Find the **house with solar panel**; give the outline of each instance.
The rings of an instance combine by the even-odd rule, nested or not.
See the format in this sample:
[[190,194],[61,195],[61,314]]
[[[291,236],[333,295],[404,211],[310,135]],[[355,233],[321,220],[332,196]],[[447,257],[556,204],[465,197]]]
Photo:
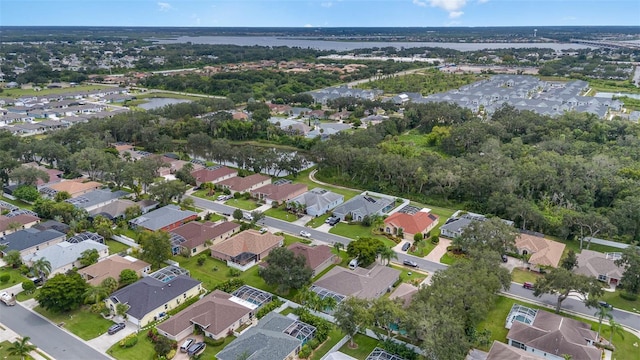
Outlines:
[[64,201],[70,203],[79,209],[83,209],[89,212],[98,208],[112,203],[129,194],[125,191],[120,190],[112,192],[110,189],[97,189],[70,199]]
[[115,292],[105,300],[106,307],[115,314],[117,304],[124,304],[129,308],[126,312],[127,320],[141,328],[151,323],[167,316],[167,312],[177,307],[189,299],[200,295],[203,289],[200,281],[191,278],[187,270],[174,266],[168,266],[153,273]]

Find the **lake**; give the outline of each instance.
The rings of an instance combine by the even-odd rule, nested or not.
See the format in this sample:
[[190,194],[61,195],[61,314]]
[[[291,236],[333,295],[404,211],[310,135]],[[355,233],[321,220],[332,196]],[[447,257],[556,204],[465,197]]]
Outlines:
[[550,48],[554,50],[559,50],[593,48],[590,46],[568,43],[453,43],[431,42],[370,42],[348,41],[334,41],[313,39],[288,38],[269,36],[181,36],[173,39],[147,39],[159,44],[174,44],[185,43],[219,45],[226,44],[242,46],[268,46],[272,47],[281,46],[307,48],[330,51],[347,51],[357,49],[379,47],[377,48],[390,47],[401,48],[430,47],[447,48],[462,51],[472,51],[486,49],[525,48]]
[[610,98],[617,97],[627,97],[640,100],[640,94],[622,93],[602,92],[597,92],[594,96],[594,97],[605,98],[612,99]]
[[181,103],[190,102],[189,100],[170,98],[148,98],[146,102],[137,106],[141,108],[147,110],[151,110],[155,109],[160,108],[167,105],[172,105]]

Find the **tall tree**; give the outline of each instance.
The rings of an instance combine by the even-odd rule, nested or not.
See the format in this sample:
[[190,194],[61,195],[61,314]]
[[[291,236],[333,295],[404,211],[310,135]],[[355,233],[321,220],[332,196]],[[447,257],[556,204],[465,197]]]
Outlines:
[[352,257],[357,257],[359,262],[361,266],[365,267],[374,262],[376,258],[380,252],[385,246],[379,239],[373,238],[361,238],[351,242],[347,246],[347,254]]
[[616,333],[619,334],[624,340],[624,335],[625,331],[624,328],[611,317],[610,319],[609,317],[609,334],[610,332],[609,339],[609,343],[612,344],[613,338],[613,337]]
[[21,166],[11,171],[10,175],[10,179],[17,182],[17,183],[22,184],[29,186],[35,186],[39,179],[46,183],[50,182],[50,177],[48,173],[38,168],[33,167],[29,166]]
[[492,218],[485,221],[475,221],[470,224],[458,238],[454,238],[453,245],[458,246],[464,251],[467,252],[473,249],[482,250],[491,250],[502,254],[506,252],[512,252],[515,248],[515,240],[517,236],[515,229],[498,218]]
[[141,258],[151,264],[153,268],[160,268],[163,263],[172,256],[172,251],[169,233],[163,231],[147,232],[146,231],[141,233],[139,241],[141,245],[142,251]]
[[89,286],[83,294],[84,304],[95,304],[101,301],[106,298],[109,294],[108,288],[101,286]]
[[16,268],[22,264],[22,258],[20,252],[17,250],[11,250],[6,253],[6,254],[3,258],[3,259],[5,263],[13,268]]
[[333,315],[335,320],[335,322],[339,329],[349,336],[350,342],[350,346],[354,348],[354,340],[353,338],[358,331],[366,329],[369,326],[373,324],[373,317],[369,309],[370,304],[368,300],[362,299],[355,297],[349,297],[345,300],[344,300],[337,306]]
[[582,275],[576,274],[564,268],[559,267],[547,273],[535,283],[534,290],[534,295],[539,297],[543,294],[557,294],[557,302],[555,312],[560,313],[562,302],[568,297],[570,292],[574,292],[580,294],[587,306],[592,305],[589,300],[597,299],[602,295],[603,291],[600,284],[596,279]]
[[391,248],[386,246],[385,246],[380,249],[379,254],[380,258],[384,261],[386,261],[386,265],[389,265],[391,260],[394,259],[398,259],[396,252]]
[[598,304],[596,313],[594,314],[598,319],[598,329],[597,334],[598,334],[597,338],[599,339],[600,338],[602,322],[603,322],[604,318],[606,318],[610,320],[614,318],[613,317],[611,313],[612,309],[611,308],[606,306],[599,305]]
[[298,289],[309,283],[313,273],[312,269],[307,266],[305,258],[301,255],[295,255],[292,251],[282,247],[279,247],[272,250],[265,260],[267,266],[260,270],[260,274],[268,285],[277,285],[279,294],[288,292],[290,288]]
[[119,275],[119,277],[118,282],[120,287],[123,287],[133,283],[137,281],[138,277],[137,273],[133,270],[129,269],[123,269]]
[[380,328],[385,329],[387,333],[387,337],[392,337],[392,324],[399,324],[400,320],[405,316],[405,312],[399,303],[392,300],[387,297],[381,297],[376,299],[372,302],[370,310],[376,323]]
[[45,258],[39,258],[33,262],[31,268],[31,272],[42,280],[46,279],[52,271],[52,267],[50,261]]
[[87,266],[97,263],[98,260],[100,256],[98,251],[96,250],[98,249],[89,249],[82,252],[80,257],[78,259],[81,265],[86,267]]
[[57,274],[44,284],[35,298],[43,308],[53,312],[67,312],[78,308],[83,302],[83,296],[88,286],[85,280],[76,272],[71,272],[66,274]]
[[637,242],[623,250],[621,258],[615,261],[615,264],[624,268],[624,272],[620,282],[624,285],[624,290],[632,294],[640,294],[640,247]]
[[25,360],[31,351],[36,350],[36,346],[29,343],[30,337],[26,336],[28,337],[23,337],[18,340],[14,341],[7,349],[8,354],[13,356],[17,356],[21,358],[21,360]]
[[574,269],[574,268],[578,266],[578,262],[576,254],[574,250],[570,249],[567,254],[562,260],[560,266],[570,271]]

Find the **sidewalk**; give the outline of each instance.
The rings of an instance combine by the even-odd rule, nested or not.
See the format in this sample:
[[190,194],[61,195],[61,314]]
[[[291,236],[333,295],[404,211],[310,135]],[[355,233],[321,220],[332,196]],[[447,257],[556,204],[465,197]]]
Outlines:
[[[0,342],[6,341],[12,343],[19,340],[21,336],[5,326],[5,325],[0,323]],[[44,352],[42,349],[38,348],[37,351],[31,351],[29,354],[33,359],[38,360],[46,360],[46,358],[42,355],[40,353],[44,354],[47,358],[55,360],[52,356]]]

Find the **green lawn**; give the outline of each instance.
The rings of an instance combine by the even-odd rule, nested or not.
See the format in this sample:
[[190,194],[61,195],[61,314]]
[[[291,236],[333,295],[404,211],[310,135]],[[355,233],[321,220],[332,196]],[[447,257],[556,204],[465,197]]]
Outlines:
[[519,283],[529,282],[534,283],[539,279],[542,275],[536,272],[527,270],[525,269],[515,268],[512,272],[512,281]]
[[55,313],[48,311],[38,305],[34,310],[42,315],[46,317],[54,323],[58,324],[64,322],[64,327],[76,335],[85,340],[89,340],[101,335],[106,332],[112,324],[114,323],[101,317],[100,315],[89,312],[88,307],[65,313]]
[[18,269],[14,269],[9,267],[2,267],[0,270],[0,276],[7,273],[11,276],[7,282],[0,282],[0,289],[4,289],[15,285],[24,281],[28,280],[28,278],[22,275]]
[[[225,216],[223,216],[213,212],[211,212],[210,215],[210,217],[208,221],[212,222],[216,222],[221,220],[225,220],[228,218]],[[201,220],[204,222],[205,222],[205,220]]]
[[21,208],[31,210],[33,209],[33,205],[29,204],[19,200],[13,200],[3,196],[0,196],[0,200],[12,204]]
[[428,276],[421,272],[416,272],[415,269],[393,265],[390,267],[401,271],[400,278],[401,282],[409,283],[415,286],[419,286],[419,284]]
[[619,296],[622,291],[618,291],[612,292],[605,291],[603,297],[602,295],[602,300],[614,306],[614,308],[626,310],[631,312],[640,313],[640,297],[634,301],[625,300]]
[[53,88],[55,89],[42,88],[42,90],[38,91],[31,89],[6,89],[2,94],[3,97],[7,97],[16,98],[26,96],[41,96],[51,94],[57,94],[73,92],[80,92],[101,89],[110,88],[106,86],[96,85],[78,85],[80,86],[61,88]]
[[325,189],[344,196],[344,200],[345,202],[355,196],[360,194],[364,191],[356,191],[345,189],[340,188],[330,185],[320,185],[310,180],[309,177],[310,172],[316,168],[313,167],[304,171],[300,172],[298,176],[294,178],[291,176],[285,177],[297,183],[307,184],[309,190],[318,187]]
[[409,251],[410,254],[415,256],[422,257],[427,256],[437,245],[433,244],[429,239],[424,239],[426,240],[421,241],[415,251]]
[[28,294],[24,291],[21,292],[16,295],[16,300],[19,302],[34,298],[39,292],[40,289],[38,287],[37,289],[29,294]]
[[288,212],[281,207],[278,208],[272,208],[268,210],[264,213],[266,216],[278,219],[289,222],[293,222],[299,218],[295,215]]
[[232,335],[226,337],[221,345],[215,346],[207,345],[206,349],[201,353],[200,358],[203,359],[214,359],[216,354],[223,350],[229,343],[236,339],[236,337]]
[[364,360],[374,349],[378,345],[379,341],[376,339],[371,338],[365,335],[359,334],[354,335],[354,340],[358,347],[354,349],[350,348],[350,342],[348,342],[339,349],[339,351],[360,360]]
[[339,235],[353,239],[368,237],[376,238],[381,240],[387,246],[392,247],[397,244],[386,237],[381,235],[373,235],[371,227],[366,227],[359,224],[349,224],[341,222],[332,227],[329,231],[329,233]]
[[[491,331],[491,344],[493,340],[505,343],[508,330],[504,327],[506,318],[514,303],[521,304],[530,308],[537,309],[542,309],[553,312],[553,310],[545,307],[531,304],[500,296],[496,301],[494,307],[489,313],[485,321],[481,322],[477,327],[480,331],[485,328]],[[636,336],[628,332],[624,332],[624,339],[618,334],[614,335],[613,342],[617,349],[613,355],[614,359],[637,359],[638,349],[632,345],[640,341]],[[591,329],[597,331],[598,324],[597,321],[592,321],[565,314],[560,314],[566,317],[571,318],[587,323],[591,325]],[[608,339],[609,335],[607,322],[605,321],[602,326],[603,331],[603,336]],[[480,350],[488,351],[489,347],[481,347]]]
[[280,235],[284,236],[284,247],[288,247],[290,245],[294,243],[298,243],[311,244],[310,240],[282,233],[277,233]]
[[329,218],[329,217],[331,213],[327,213],[323,215],[318,217],[315,217],[304,225],[314,228],[316,228],[324,224],[327,218]]
[[327,340],[317,348],[315,349],[310,357],[310,360],[319,360],[334,346],[345,336],[341,332],[337,327],[333,326],[331,331],[329,333]]
[[137,241],[139,234],[138,232],[132,229],[128,228],[122,229],[123,228],[118,228],[117,230],[116,228],[116,233],[123,235],[132,239],[135,241]]
[[[9,354],[8,348],[12,346],[12,343],[8,341],[2,341],[4,342],[0,342],[0,359],[7,360],[21,360],[20,356],[10,355]],[[30,356],[26,356],[24,360],[30,360],[34,359]]]
[[137,344],[129,348],[123,348],[117,343],[107,350],[107,354],[119,360],[153,360],[155,357],[155,351],[152,342],[148,339],[146,330],[138,333],[138,340]]
[[136,99],[157,98],[165,98],[182,99],[195,101],[204,99],[202,97],[185,95],[172,93],[158,92],[154,92],[150,93],[147,93],[135,94]]
[[242,209],[251,211],[259,207],[254,200],[250,199],[231,199],[225,202],[226,205]]
[[129,247],[126,245],[114,240],[106,240],[106,244],[109,248],[109,254],[115,254],[120,253],[126,251]]
[[464,257],[463,255],[458,255],[454,254],[450,251],[448,251],[440,258],[440,263],[448,265],[451,265],[460,259]]

